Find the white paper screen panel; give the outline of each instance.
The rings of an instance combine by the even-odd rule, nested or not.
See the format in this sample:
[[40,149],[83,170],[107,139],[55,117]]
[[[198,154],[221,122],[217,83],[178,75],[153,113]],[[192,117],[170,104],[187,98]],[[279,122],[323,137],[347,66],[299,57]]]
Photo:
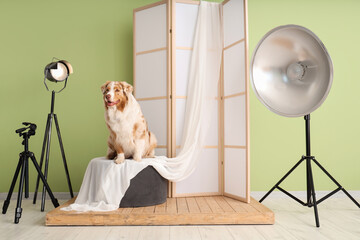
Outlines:
[[207,134],[204,142],[205,146],[217,146],[219,142],[218,133],[219,127],[218,122],[219,118],[218,105],[219,104],[217,99],[213,99],[215,100],[208,100],[206,104],[210,111],[212,115],[208,116],[207,123],[208,125],[209,123]]
[[167,155],[167,132],[168,120],[167,99],[162,99],[141,101],[142,98],[151,98],[166,97],[168,81],[167,77],[168,71],[167,41],[168,37],[167,26],[167,3],[162,4],[140,9],[134,11],[134,78],[135,98],[140,99],[139,103],[149,126],[149,130],[153,132],[156,136],[158,143],[161,147],[155,149],[155,155]]
[[[176,73],[175,83],[176,87],[175,92],[177,96],[183,97],[187,95],[187,86],[189,78],[189,73],[191,62],[191,57],[196,25],[199,5],[183,3],[176,3],[175,14],[175,25],[174,30],[176,38],[175,41],[176,55],[175,59],[176,65],[175,69]],[[175,196],[180,195],[214,194],[219,192],[219,183],[218,176],[219,172],[218,149],[216,148],[205,148],[199,156],[199,165],[189,178],[175,184]],[[186,103],[186,99],[180,98],[176,98],[176,117],[175,121],[176,125],[176,146],[180,146],[183,131]],[[218,146],[218,115],[217,111],[218,105],[218,101],[214,99],[213,103],[210,105],[215,108],[214,116],[211,116],[214,121],[211,122],[210,130],[211,134],[206,139],[205,145],[210,146]],[[177,149],[177,154],[180,149]]]
[[177,3],[176,4],[176,14],[175,12],[176,18],[176,46],[183,47],[191,47],[193,46],[193,42],[195,31],[197,19],[198,11],[198,5],[191,4]]
[[167,156],[167,148],[156,148],[155,151],[155,156]]
[[177,96],[186,96],[187,92],[187,86],[189,75],[191,60],[192,51],[190,50],[182,50],[178,49],[177,51],[176,49],[176,87],[175,91]]
[[224,164],[224,192],[232,195],[241,197],[242,198],[246,198],[247,192],[246,185],[247,187],[247,175],[246,168],[247,170],[246,161],[246,149],[230,148],[225,148],[225,156],[226,160]]
[[244,38],[245,34],[244,33],[244,0],[230,0],[230,1],[223,5],[223,14],[224,34],[224,46],[226,47]]
[[157,100],[139,101],[143,114],[148,124],[149,130],[154,133],[157,139],[158,143],[158,145],[167,145],[167,103],[166,99],[161,99]]
[[135,13],[135,22],[136,26],[135,31],[135,49],[136,53],[166,47],[167,45],[167,9],[166,4],[160,5],[142,10]]
[[245,92],[245,84],[246,80],[245,71],[245,49],[244,42],[235,45],[225,50],[224,51],[224,95],[226,96],[243,92]]
[[[224,145],[242,146],[246,146],[246,108],[245,95],[229,98],[224,100]],[[224,161],[227,161],[226,156]]]
[[[214,99],[215,100],[209,100],[207,103],[207,107],[211,108],[213,109],[210,109],[212,116],[209,117],[208,121],[207,121],[209,125],[208,128],[209,128],[204,144],[206,146],[217,146],[218,144],[218,101]],[[186,105],[186,99],[177,99],[176,102],[176,144],[178,147],[181,143],[184,124]]]
[[167,51],[163,50],[139,55],[136,56],[136,63],[135,74],[136,78],[135,85],[135,90],[136,98],[147,98],[152,97],[167,96]]
[[249,181],[248,174],[248,150],[247,133],[248,129],[247,124],[247,100],[246,55],[245,19],[244,8],[244,0],[230,0],[224,4],[223,9],[224,37],[224,68],[223,66],[224,75],[224,118],[224,193],[247,201],[249,199],[247,186]]
[[182,194],[189,195],[193,194],[198,195],[202,193],[204,194],[209,193],[218,193],[219,191],[218,162],[218,149],[203,149],[200,155],[200,160],[199,158],[198,166],[192,174],[186,179],[180,182],[176,183],[176,194]]
[[186,99],[176,99],[176,145],[178,146],[181,144],[182,136],[184,125],[185,115],[186,103]]

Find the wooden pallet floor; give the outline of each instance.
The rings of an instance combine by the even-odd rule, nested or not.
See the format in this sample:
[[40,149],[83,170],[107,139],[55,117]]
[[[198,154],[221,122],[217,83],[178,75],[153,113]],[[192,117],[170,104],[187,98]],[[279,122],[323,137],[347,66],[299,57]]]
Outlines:
[[59,210],[64,207],[74,202],[74,198],[57,208],[47,213],[46,218],[46,225],[139,225],[195,225],[236,224],[274,224],[274,213],[263,205],[252,198],[250,203],[248,204],[223,196],[211,196],[207,197],[168,198],[164,204],[149,207],[129,208],[119,208],[118,210],[109,212],[87,212],[83,213],[74,211],[68,212]]

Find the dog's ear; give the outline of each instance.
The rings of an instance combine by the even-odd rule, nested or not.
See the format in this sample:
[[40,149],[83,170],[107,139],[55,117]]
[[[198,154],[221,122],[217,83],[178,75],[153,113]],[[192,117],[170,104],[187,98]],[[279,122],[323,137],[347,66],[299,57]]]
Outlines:
[[107,86],[111,81],[108,81],[102,85],[101,88],[102,93],[104,93],[105,90]]
[[121,83],[123,86],[124,90],[126,94],[131,94],[133,91],[133,86],[129,84],[126,82],[121,82]]

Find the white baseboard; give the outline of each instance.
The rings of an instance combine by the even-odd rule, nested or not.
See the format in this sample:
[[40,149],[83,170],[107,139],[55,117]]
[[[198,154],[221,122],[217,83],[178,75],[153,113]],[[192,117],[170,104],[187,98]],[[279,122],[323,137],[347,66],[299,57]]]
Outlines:
[[[285,195],[285,194],[279,191],[274,191],[267,197],[270,199],[284,199],[289,197]],[[69,192],[54,192],[55,197],[60,200],[66,200],[71,198]],[[252,191],[251,194],[252,197],[257,200],[259,200],[268,192],[262,191]],[[297,197],[301,199],[306,199],[306,191],[289,191],[289,194],[290,193]],[[340,191],[335,194],[330,197],[332,198],[347,198],[347,196],[341,191]],[[316,191],[316,198],[320,198],[324,196],[330,192],[331,191]],[[359,199],[360,199],[360,191],[348,191],[354,198]],[[5,200],[7,196],[7,193],[0,193],[0,200]],[[12,200],[17,199],[17,192],[12,193]],[[33,199],[34,194],[35,193],[31,192],[29,194],[29,199]],[[38,192],[38,200],[41,199],[42,192]],[[74,196],[78,196],[78,192],[74,192]],[[47,193],[46,198],[46,199],[50,199]],[[24,194],[23,197],[24,199]]]
[[[289,197],[280,191],[274,191],[266,198],[273,199],[282,199],[289,198]],[[300,199],[306,199],[306,195],[307,195],[306,191],[290,191],[288,192]],[[262,191],[252,191],[251,194],[252,197],[257,200],[259,200],[268,192]],[[347,197],[343,191],[340,191],[331,196],[331,198],[347,198]],[[332,191],[316,191],[316,198],[318,199],[322,197],[331,192]],[[347,191],[351,196],[359,200],[360,196],[360,191]]]
[[[68,192],[53,192],[54,196],[59,200],[64,200],[71,199],[70,193]],[[0,200],[5,200],[7,197],[8,193],[0,193]],[[18,195],[18,192],[13,192],[11,199],[12,200],[16,200]],[[39,200],[41,201],[42,192],[38,192],[37,198],[38,202]],[[29,199],[33,199],[34,195],[34,192],[29,192]],[[46,199],[50,200],[49,194],[46,194]],[[74,196],[77,196],[78,194],[78,192],[74,192]],[[25,199],[25,195],[23,193],[23,200]]]

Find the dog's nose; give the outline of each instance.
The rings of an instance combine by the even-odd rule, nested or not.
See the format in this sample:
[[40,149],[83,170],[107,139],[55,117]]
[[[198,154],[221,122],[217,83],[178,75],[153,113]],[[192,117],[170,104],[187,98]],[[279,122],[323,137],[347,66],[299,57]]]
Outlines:
[[109,95],[108,93],[106,96],[106,100],[107,98],[109,100],[111,97],[110,93]]

